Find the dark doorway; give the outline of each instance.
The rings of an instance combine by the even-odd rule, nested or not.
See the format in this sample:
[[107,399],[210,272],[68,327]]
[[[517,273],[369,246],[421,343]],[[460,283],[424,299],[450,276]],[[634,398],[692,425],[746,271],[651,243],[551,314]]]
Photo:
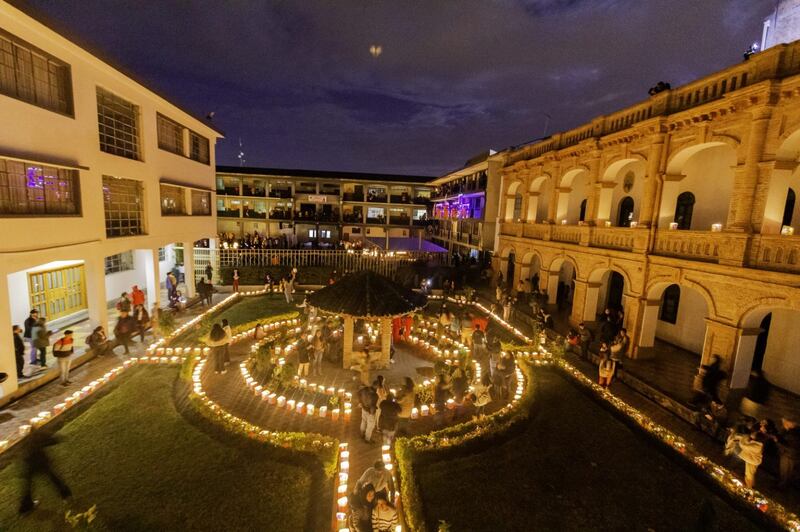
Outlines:
[[792,226],[793,212],[795,207],[796,199],[796,195],[793,189],[789,187],[787,194],[783,215],[782,222],[782,226]]
[[624,287],[624,279],[622,275],[615,271],[611,271],[608,280],[607,302],[606,306],[609,308],[618,310],[623,308],[622,302]]
[[505,282],[507,287],[512,288],[513,286],[515,270],[515,253],[511,252],[508,257],[508,264],[507,269],[506,278]]
[[772,314],[768,313],[763,319],[760,325],[761,332],[758,334],[755,345],[752,366],[751,370],[761,370],[763,365],[764,358],[767,346],[769,331],[771,323]]
[[629,196],[627,196],[621,200],[619,205],[618,220],[617,226],[621,227],[629,227],[633,219],[634,207],[634,200]]
[[689,230],[691,226],[693,207],[695,203],[695,197],[692,193],[687,191],[682,193],[678,196],[677,201],[674,222],[678,224],[678,229],[685,230]]
[[587,204],[587,199],[583,199],[580,204],[579,219],[581,222],[585,221],[586,212]]

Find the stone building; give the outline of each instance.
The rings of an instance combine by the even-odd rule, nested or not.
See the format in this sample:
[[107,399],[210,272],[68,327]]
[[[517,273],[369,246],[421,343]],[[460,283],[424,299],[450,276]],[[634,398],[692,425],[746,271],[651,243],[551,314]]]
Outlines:
[[761,51],[778,44],[787,43],[800,39],[800,0],[777,0],[775,10],[764,20],[761,45]]
[[800,206],[795,198],[800,186],[800,42],[771,47],[746,61],[683,86],[655,94],[643,102],[504,154],[501,226],[494,266],[511,282],[535,278],[552,303],[563,297],[570,322],[593,321],[606,306],[624,308],[624,324],[632,338],[631,358],[649,356],[658,341],[698,354],[697,363],[721,355],[733,388],[745,387],[752,368],[762,368],[773,384],[800,393],[800,238],[793,233],[800,228]]

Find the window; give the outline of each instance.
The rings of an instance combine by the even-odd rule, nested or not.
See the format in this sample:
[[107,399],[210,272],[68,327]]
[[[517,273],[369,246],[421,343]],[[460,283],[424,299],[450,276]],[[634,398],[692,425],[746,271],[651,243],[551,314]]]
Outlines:
[[191,194],[192,202],[192,216],[206,216],[211,214],[210,201],[211,203],[211,196],[210,192],[192,190]]
[[517,193],[514,198],[513,215],[513,220],[519,220],[521,217],[522,207],[522,203],[523,199],[521,194]]
[[162,215],[186,215],[185,202],[185,190],[180,187],[161,184],[160,187],[161,211]]
[[46,109],[71,116],[73,115],[73,104],[70,66],[6,32],[0,30],[0,93]]
[[367,223],[378,223],[382,224],[386,222],[385,213],[384,209],[380,207],[369,207],[367,210]]
[[0,158],[0,215],[36,215],[49,216],[80,215],[80,210],[78,171],[73,170],[59,169],[28,162],[22,162]]
[[98,121],[99,127],[100,149],[105,152],[116,155],[136,160],[140,160],[139,145],[138,120],[139,110],[137,106],[103,89],[98,87],[97,92]]
[[209,164],[210,160],[209,140],[206,138],[192,131],[189,132],[190,140],[190,159],[206,164]]
[[664,292],[659,315],[659,320],[674,324],[677,322],[677,317],[680,298],[680,287],[676,283],[667,287]]
[[782,220],[782,226],[792,226],[793,217],[796,201],[796,196],[795,192],[792,188],[788,188],[787,193]]
[[184,155],[184,148],[183,133],[184,127],[172,120],[160,114],[157,114],[157,124],[158,144],[159,148],[180,155]]
[[579,221],[584,223],[585,219],[587,206],[587,199],[583,199],[580,204],[579,213]]
[[618,220],[617,226],[621,227],[630,227],[633,219],[634,211],[634,200],[629,196],[627,196],[621,200],[619,205]]
[[103,185],[104,205],[107,237],[131,236],[144,234],[143,199],[142,185],[139,181],[108,176],[103,176]]
[[690,192],[682,192],[677,199],[674,222],[678,224],[678,229],[685,230],[689,230],[691,226],[693,208],[695,201],[695,196]]
[[166,261],[166,249],[167,248],[162,247],[158,248],[158,258],[159,262],[163,262]]
[[[105,258],[105,275],[131,270],[134,270],[134,259],[132,251],[127,251],[125,252],[106,257]],[[161,260],[160,253],[162,248],[159,249],[159,260]]]

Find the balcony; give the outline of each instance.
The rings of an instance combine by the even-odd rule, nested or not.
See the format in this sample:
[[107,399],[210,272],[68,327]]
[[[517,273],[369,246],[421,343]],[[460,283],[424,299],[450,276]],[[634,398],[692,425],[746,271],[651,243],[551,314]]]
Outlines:
[[552,226],[549,224],[535,224],[525,224],[523,228],[523,237],[528,238],[542,240],[549,240],[550,231]]
[[418,196],[414,197],[413,202],[414,204],[427,205],[430,201],[430,197],[429,197]]
[[403,225],[408,226],[411,220],[408,215],[390,215],[389,222],[393,225]]
[[249,209],[244,209],[244,217],[254,219],[266,219],[267,215],[265,211],[260,211]]
[[229,186],[222,188],[217,188],[217,190],[216,191],[218,195],[231,195],[236,196],[240,195],[239,188],[240,187],[236,187]]
[[364,201],[364,196],[363,192],[345,192],[343,195],[343,200],[346,201]]
[[404,193],[399,195],[393,194],[390,197],[391,203],[402,203],[406,204],[411,203],[411,201],[410,196],[406,193]]
[[272,189],[269,193],[269,198],[276,198],[287,199],[291,198],[293,194],[291,189]]
[[380,216],[376,216],[372,217],[368,216],[366,220],[367,224],[378,224],[383,225],[387,222],[385,216],[381,215]]
[[504,236],[518,237],[522,237],[522,228],[523,224],[520,222],[502,222],[500,229],[500,234]]
[[269,214],[269,218],[272,220],[291,220],[292,216],[291,215],[291,211],[287,210],[277,209],[272,209]]
[[369,202],[380,203],[386,203],[389,197],[385,194],[370,194],[372,195],[368,195],[367,201]]
[[260,197],[264,197],[267,191],[263,188],[250,187],[246,185],[243,185],[242,190],[242,196]]
[[568,243],[578,245],[583,241],[588,242],[589,226],[563,225],[553,225],[551,231],[551,240],[554,241]]
[[648,230],[644,228],[640,229],[624,227],[594,227],[590,233],[589,242],[589,246],[608,249],[613,249],[625,251],[643,251],[647,248]]
[[740,266],[743,265],[747,246],[748,235],[741,233],[718,232],[706,231],[667,230],[660,229],[656,231],[655,245],[652,253],[659,255],[678,257],[693,260]]
[[800,273],[800,236],[766,235],[754,235],[752,244],[750,256],[748,261],[749,265],[755,268],[783,272]]
[[239,218],[240,216],[240,210],[238,209],[218,209],[217,212],[217,216],[220,217],[232,217]]
[[345,212],[343,216],[343,221],[349,223],[363,223],[363,213],[349,213]]

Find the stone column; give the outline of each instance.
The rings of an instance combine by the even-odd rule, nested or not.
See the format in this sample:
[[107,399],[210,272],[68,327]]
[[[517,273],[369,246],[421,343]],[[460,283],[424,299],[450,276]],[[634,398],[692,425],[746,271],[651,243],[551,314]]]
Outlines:
[[353,347],[354,324],[353,318],[349,316],[344,316],[343,337],[343,368],[348,369],[352,366],[353,354],[352,345]]
[[390,362],[390,353],[392,341],[392,318],[384,318],[380,320],[381,348],[381,366],[385,368],[389,366]]
[[[585,286],[585,301],[583,307],[582,321],[591,322],[596,321],[597,316],[596,315],[597,305],[601,283],[595,283],[586,281]],[[576,279],[576,292],[577,290],[577,285],[578,281]]]
[[638,305],[641,315],[640,321],[638,327],[634,327],[638,330],[638,347],[650,348],[654,346],[656,331],[661,300],[648,300],[644,297]]
[[586,306],[587,288],[588,282],[583,280],[575,279],[574,282],[574,291],[572,294],[572,304],[570,318],[570,323],[576,325],[582,321],[584,316],[584,311]]
[[647,159],[647,165],[644,186],[643,196],[641,202],[638,225],[644,227],[650,227],[655,216],[657,216],[657,195],[659,184],[661,180],[659,172],[660,168],[660,163],[665,140],[665,135],[660,133],[652,137]]
[[[13,348],[14,342],[12,331],[12,320],[10,307],[11,303],[8,297],[8,279],[7,275],[0,275],[0,294],[6,295],[0,299],[0,345],[8,346],[0,351],[0,372],[8,373],[8,378],[4,383],[0,384],[0,400],[5,396],[17,390],[18,386],[15,353]],[[29,350],[26,343],[25,357],[27,358]],[[27,301],[14,303],[29,305]],[[22,327],[23,323],[18,323],[16,324]]]
[[148,311],[154,305],[161,307],[160,281],[161,277],[158,255],[158,248],[147,250],[148,258],[145,270],[145,284],[147,295],[147,307]]
[[639,297],[630,295],[623,293],[622,300],[625,316],[623,326],[626,330],[630,340],[627,357],[632,358],[637,358],[636,348],[639,337],[639,327],[638,325],[641,321],[643,312],[646,307],[643,301]]
[[186,297],[191,298],[195,296],[195,286],[196,282],[195,275],[194,250],[192,242],[183,242],[184,268],[184,272],[186,288]]
[[732,198],[733,206],[728,217],[727,229],[735,231],[750,232],[752,228],[751,220],[754,200],[759,173],[759,164],[762,158],[767,131],[771,114],[771,107],[759,107],[751,110],[751,120],[747,143],[746,159],[743,165],[736,168]]
[[110,326],[109,322],[108,303],[108,297],[106,293],[105,276],[105,257],[98,255],[89,256],[84,259],[84,269],[86,285],[86,295],[88,311],[90,321],[93,326],[104,326],[108,335]]
[[594,222],[597,218],[598,207],[602,185],[599,181],[600,163],[599,151],[598,154],[587,162],[588,169],[589,193],[587,197],[587,204],[584,219],[589,222]]
[[745,388],[747,386],[751,372],[755,349],[756,341],[761,331],[761,328],[747,329],[737,328],[737,338],[735,355],[732,366],[730,384],[731,389]]
[[702,354],[702,364],[709,363],[713,355],[718,355],[722,360],[722,368],[730,373],[737,343],[739,330],[734,326],[717,321],[710,318],[705,318],[706,326],[706,330]]

